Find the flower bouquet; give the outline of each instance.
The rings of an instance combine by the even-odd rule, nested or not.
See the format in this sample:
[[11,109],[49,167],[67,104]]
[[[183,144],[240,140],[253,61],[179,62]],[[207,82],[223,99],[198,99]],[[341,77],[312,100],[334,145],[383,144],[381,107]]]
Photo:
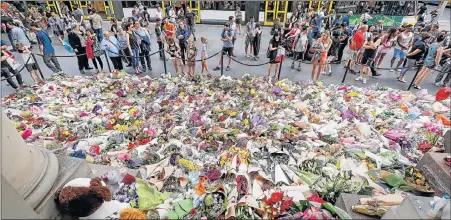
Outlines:
[[433,184],[428,181],[420,170],[412,166],[410,166],[406,168],[405,172],[405,176],[404,180],[412,187],[414,191],[417,191],[422,194],[433,194],[434,192],[434,188]]

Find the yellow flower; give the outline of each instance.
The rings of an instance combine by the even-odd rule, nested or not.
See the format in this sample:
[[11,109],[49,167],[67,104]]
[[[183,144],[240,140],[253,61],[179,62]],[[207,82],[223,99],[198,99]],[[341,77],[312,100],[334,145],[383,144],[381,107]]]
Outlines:
[[142,125],[142,121],[140,120],[138,120],[134,122],[134,126],[139,127]]
[[255,89],[251,89],[250,92],[251,95],[255,96],[256,94],[256,93]]
[[112,85],[108,88],[112,89],[116,88]]
[[354,91],[349,93],[348,92],[348,96],[353,97],[357,96],[360,94]]
[[317,85],[320,87],[323,87],[323,82],[319,81],[318,83],[317,81]]
[[184,92],[180,92],[178,96],[179,98],[183,99],[185,97],[185,93]]
[[215,93],[211,90],[209,90],[208,89],[207,94],[211,96],[212,95]]
[[249,120],[247,119],[246,119],[243,121],[245,126],[247,126],[249,124]]
[[422,178],[423,177],[421,173],[417,173],[416,175],[418,178]]
[[199,87],[200,86],[196,85],[195,84],[194,89],[198,89]]
[[61,134],[68,136],[66,135],[70,135],[70,132],[66,130],[67,131],[65,131]]
[[135,108],[131,108],[129,111],[129,114],[133,115],[136,111],[136,109]]
[[234,111],[229,114],[232,116],[236,116],[237,112]]

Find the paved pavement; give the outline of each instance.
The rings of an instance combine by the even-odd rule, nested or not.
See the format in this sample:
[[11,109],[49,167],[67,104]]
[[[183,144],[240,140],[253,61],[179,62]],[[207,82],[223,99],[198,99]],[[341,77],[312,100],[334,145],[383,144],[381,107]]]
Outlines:
[[[380,86],[386,86],[403,90],[407,89],[408,83],[401,83],[396,80],[396,72],[390,72],[387,70],[380,70],[381,76],[374,78],[369,77],[367,85],[354,81],[356,75],[348,74],[345,84],[367,87],[377,84]],[[235,48],[236,59],[244,63],[251,64],[257,64],[269,62],[265,55],[270,37],[270,28],[264,27],[260,52],[260,60],[254,61],[245,57],[244,49],[245,39],[244,35],[238,35]],[[200,51],[200,36],[206,36],[209,42],[209,55],[212,55],[221,50],[222,44],[219,39],[222,27],[213,25],[196,25],[196,35],[197,39],[196,46]],[[303,64],[301,73],[290,68],[291,61],[287,60],[282,63],[281,79],[287,78],[291,80],[300,81],[310,80],[312,66],[309,64]],[[258,76],[267,76],[268,64],[254,67],[244,66],[232,61],[230,72],[224,70],[224,75],[229,75],[233,77],[240,77],[243,73],[247,73]],[[64,57],[58,59],[65,73],[69,75],[74,76],[79,74],[76,57]],[[321,79],[327,84],[340,84],[345,71],[342,64],[332,65],[333,76],[321,76]],[[147,71],[145,74],[155,77],[159,77],[161,73],[164,73],[164,68],[163,61],[158,59],[158,55],[151,56],[153,71]],[[432,83],[437,73],[433,73],[424,81],[422,87],[428,89],[428,92],[435,93],[439,88]],[[55,43],[56,55],[70,55],[58,41],[54,40]],[[47,68],[43,62],[42,57],[36,57],[45,77],[50,77],[51,71]],[[6,81],[2,81],[1,86],[1,93],[2,97],[15,91],[7,85]],[[208,60],[210,70],[217,66],[221,55],[219,55]],[[22,75],[26,84],[32,84],[33,82],[26,70],[22,70]],[[389,67],[390,58],[394,52],[390,52],[386,57],[380,67]],[[414,71],[409,71],[406,76],[407,82],[411,81],[415,73]],[[152,36],[152,50],[157,51],[158,46],[154,36]],[[172,63],[167,62],[168,73],[175,73]],[[196,72],[200,72],[201,64],[196,62]],[[104,70],[109,71],[105,60],[103,57],[104,66]],[[15,53],[19,62],[23,62],[19,54]],[[220,76],[220,71],[214,71],[213,75]],[[109,24],[105,22],[104,29],[109,28]],[[130,68],[125,69],[130,73],[135,72]],[[2,39],[7,39],[6,35],[2,33]],[[37,46],[33,49],[37,53]],[[88,71],[87,75],[94,73]],[[415,93],[415,88],[411,90]],[[449,16],[449,8],[447,12]],[[91,62],[89,66],[93,66]],[[345,53],[344,58],[347,58]]]

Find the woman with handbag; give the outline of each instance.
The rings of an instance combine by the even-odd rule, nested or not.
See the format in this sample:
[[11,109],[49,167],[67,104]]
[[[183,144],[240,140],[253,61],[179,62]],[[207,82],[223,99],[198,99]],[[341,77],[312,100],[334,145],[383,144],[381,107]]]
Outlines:
[[281,47],[282,46],[281,41],[280,33],[276,32],[273,37],[270,41],[268,49],[267,56],[270,60],[270,62],[268,70],[268,79],[272,78],[271,77],[271,70],[273,66],[275,66],[274,73],[274,79],[276,79],[280,63],[280,59],[277,59],[277,52],[280,46]]
[[[321,38],[318,39],[314,46],[311,46],[316,49],[316,51],[313,57],[313,66],[311,74],[311,80],[315,82],[318,81],[319,77],[324,65],[326,64],[328,51],[332,44],[332,40],[330,39],[330,35],[329,31],[325,31],[321,34]],[[315,81],[315,72],[317,68],[316,79]]]
[[134,30],[136,34],[141,41],[140,46],[140,54],[139,54],[143,72],[146,72],[146,63],[147,61],[147,66],[150,72],[152,70],[151,61],[149,54],[151,50],[150,35],[147,29],[142,27],[138,21],[137,20],[134,24],[135,30]]
[[20,73],[16,71],[18,67],[19,68],[20,64],[12,58],[11,54],[5,50],[1,50],[0,52],[1,60],[1,76],[6,78],[6,80],[10,86],[17,90],[18,92],[19,88],[16,84],[12,79],[12,75],[15,75],[18,83],[19,83],[20,87],[24,87],[25,85],[24,84]]
[[85,74],[85,68],[86,70],[93,69],[89,67],[88,60],[86,52],[86,41],[83,34],[80,30],[79,27],[81,27],[77,24],[76,24],[72,31],[69,33],[68,37],[68,41],[70,45],[74,50],[76,55],[77,55],[79,69],[81,74]]

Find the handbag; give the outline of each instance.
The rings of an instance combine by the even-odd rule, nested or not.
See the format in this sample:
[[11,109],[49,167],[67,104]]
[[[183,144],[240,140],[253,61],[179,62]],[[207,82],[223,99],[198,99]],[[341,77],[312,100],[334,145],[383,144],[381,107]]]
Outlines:
[[20,67],[20,63],[10,57],[9,56],[6,60],[7,62],[13,70],[15,70],[19,68]]

